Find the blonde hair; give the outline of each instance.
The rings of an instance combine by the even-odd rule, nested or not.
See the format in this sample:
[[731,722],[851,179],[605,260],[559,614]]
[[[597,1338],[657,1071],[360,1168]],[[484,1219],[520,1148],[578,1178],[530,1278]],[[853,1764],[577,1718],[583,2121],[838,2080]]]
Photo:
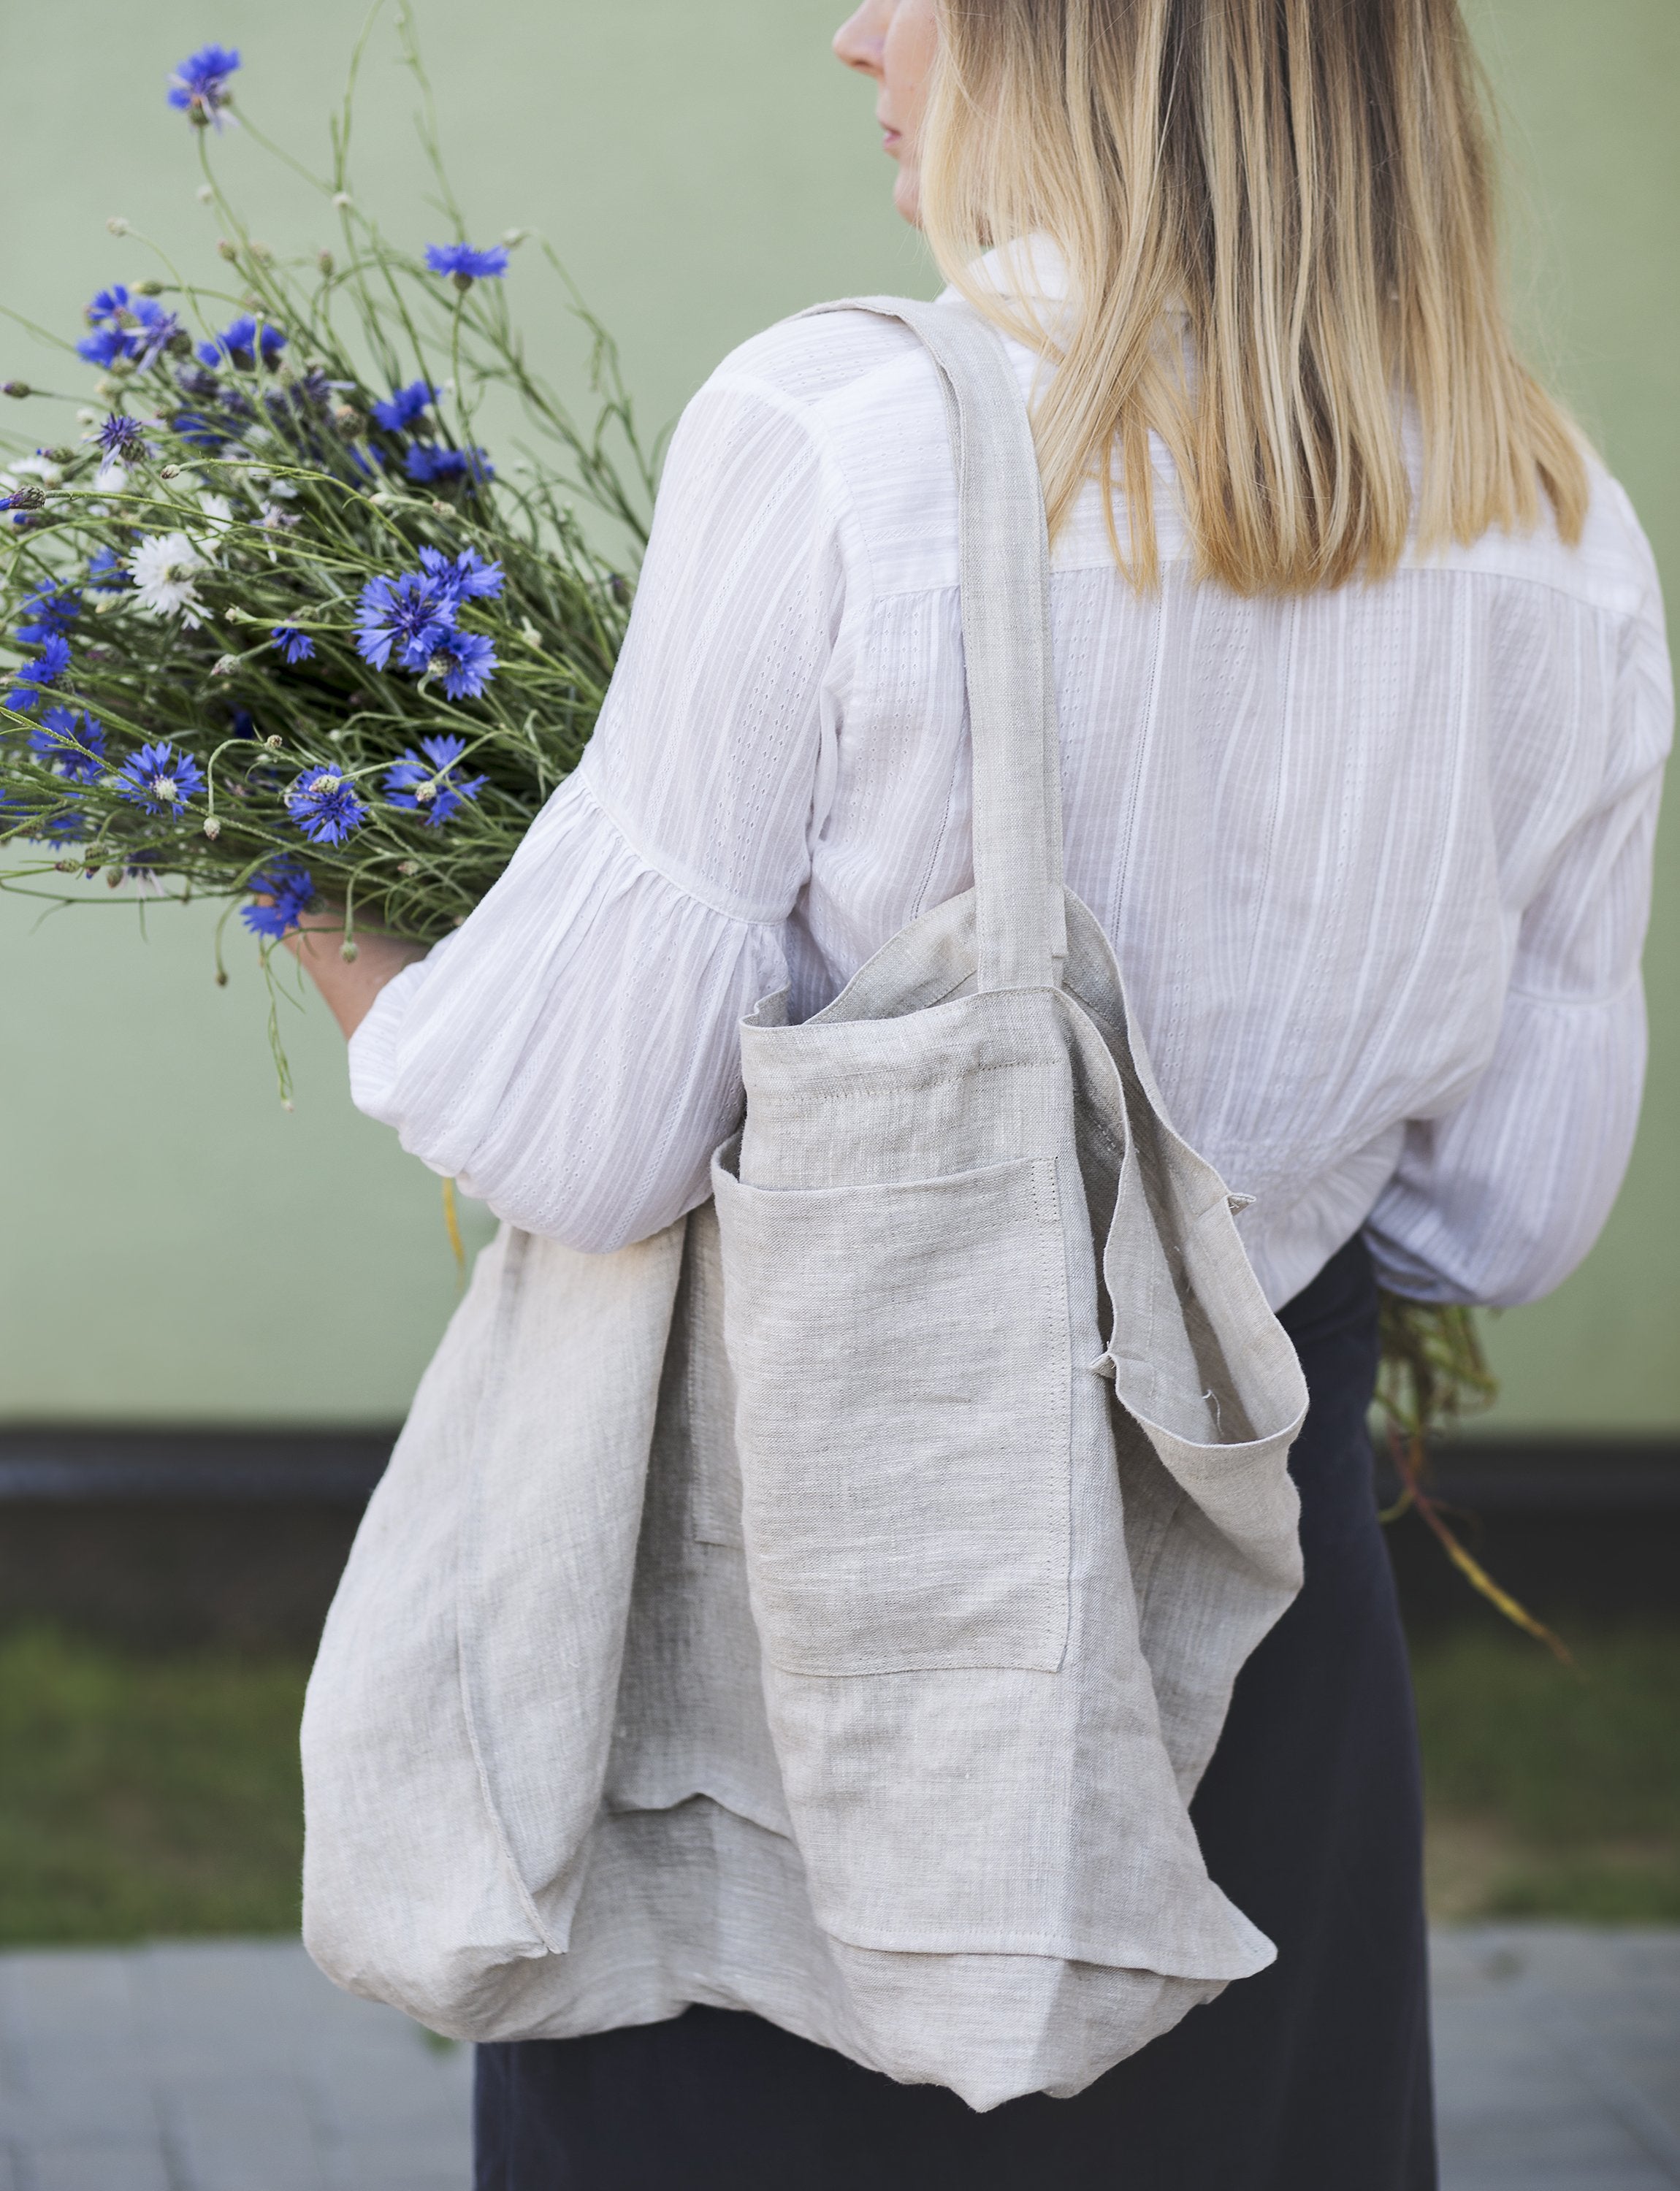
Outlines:
[[[1590,487],[1577,430],[1517,356],[1505,314],[1484,88],[1455,0],[938,0],[942,40],[921,145],[922,223],[943,272],[989,318],[1057,361],[1034,418],[1052,532],[1093,475],[1102,481],[1115,558],[1140,589],[1159,579],[1148,434],[1159,433],[1175,461],[1198,572],[1244,594],[1305,591],[1392,570],[1414,524],[1421,549],[1537,524],[1543,488],[1566,542],[1580,538]],[[1072,310],[1045,326],[1011,259],[1034,234],[1050,236],[1067,260]],[[1416,508],[1403,439],[1403,407],[1410,404],[1421,436]],[[992,247],[1004,247],[1005,287],[992,286],[974,262]],[[1117,453],[1129,538],[1119,539],[1113,489]]]

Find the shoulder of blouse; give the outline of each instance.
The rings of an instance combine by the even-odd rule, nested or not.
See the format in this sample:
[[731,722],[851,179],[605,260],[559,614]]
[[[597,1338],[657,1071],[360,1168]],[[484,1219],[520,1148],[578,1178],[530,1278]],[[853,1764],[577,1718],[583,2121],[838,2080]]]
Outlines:
[[[726,356],[694,399],[695,425],[732,396],[769,407],[809,438],[818,453],[843,531],[852,529],[872,595],[948,589],[957,583],[956,494],[943,402],[931,357],[905,325],[861,309],[798,316],[772,326]],[[1620,625],[1622,656],[1647,691],[1646,718],[1671,716],[1671,680],[1655,558],[1625,490],[1590,449],[1591,497],[1581,540],[1571,546],[1560,540],[1548,507],[1528,533],[1491,531],[1477,541],[1403,557],[1401,571],[1448,571],[1566,597]],[[1107,563],[1112,554],[1098,487],[1093,481],[1056,546],[1056,567]],[[1176,563],[1190,553],[1176,506],[1170,459],[1159,447],[1157,519],[1164,557]],[[1045,370],[1043,361],[1013,342],[1008,344],[1026,393]]]
[[908,364],[911,379],[925,378],[928,388],[937,393],[931,361],[917,336],[904,324],[861,307],[852,310],[812,311],[781,321],[745,341],[720,361],[702,390],[734,386],[749,389],[787,407],[820,420],[840,411],[861,391],[868,401],[868,384]]
[[1538,523],[1523,533],[1491,529],[1477,540],[1425,555],[1409,551],[1404,567],[1456,570],[1506,578],[1544,589],[1622,620],[1663,628],[1660,593],[1653,553],[1625,490],[1594,453],[1589,452],[1590,498],[1580,540],[1572,544],[1561,540],[1550,506],[1543,498]]
[[743,344],[723,361],[698,393],[683,422],[701,440],[715,437],[728,409],[743,403],[777,413],[806,439],[822,464],[824,501],[846,543],[846,561],[869,598],[954,587],[957,578],[957,498],[945,409],[932,360],[918,338],[903,324],[862,309],[803,316],[778,323]]
[[1623,650],[1623,666],[1647,687],[1657,714],[1665,719],[1665,748],[1672,739],[1673,691],[1661,583],[1654,554],[1624,487],[1601,467],[1595,466],[1592,499],[1582,546],[1626,575],[1624,583],[1633,597]]

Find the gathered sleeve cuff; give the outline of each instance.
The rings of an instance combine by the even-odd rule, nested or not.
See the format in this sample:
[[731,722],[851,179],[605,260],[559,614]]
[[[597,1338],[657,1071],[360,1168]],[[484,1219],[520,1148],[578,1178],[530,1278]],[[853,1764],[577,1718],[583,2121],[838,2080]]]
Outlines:
[[709,1158],[742,1116],[739,1020],[784,982],[787,923],[809,874],[814,788],[840,724],[830,685],[848,607],[848,561],[827,448],[802,407],[726,367],[690,403],[671,445],[627,637],[595,731],[578,771],[546,804],[497,884],[456,933],[386,986],[351,1044],[351,1093],[361,1109],[396,1128],[404,1147],[517,1226],[586,1251],[608,1252],[661,1230],[709,1193]]
[[359,1108],[395,1128],[404,1147],[515,1226],[592,1252],[609,1251],[659,1230],[709,1193],[709,1156],[740,1120],[739,1019],[785,981],[782,914],[755,919],[752,908],[703,901],[643,859],[581,776],[556,794],[472,921],[383,989],[350,1045],[351,1093]]
[[1395,1292],[1424,1300],[1514,1306],[1551,1292],[1578,1265],[1597,1238],[1622,1182],[1637,1118],[1647,1047],[1643,987],[1636,978],[1614,997],[1585,1004],[1514,993],[1508,998],[1496,1054],[1467,1102],[1442,1118],[1410,1124],[1398,1169],[1367,1221],[1367,1236],[1381,1282]]

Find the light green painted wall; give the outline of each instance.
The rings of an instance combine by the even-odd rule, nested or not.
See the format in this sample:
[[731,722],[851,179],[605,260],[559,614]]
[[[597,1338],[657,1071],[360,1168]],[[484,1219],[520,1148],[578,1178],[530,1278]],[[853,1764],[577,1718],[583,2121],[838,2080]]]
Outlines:
[[[1680,599],[1680,7],[1672,0],[1476,0],[1471,14],[1505,110],[1521,297],[1535,351],[1548,366],[1632,494],[1660,561],[1671,610]],[[1632,1433],[1680,1430],[1680,831],[1671,798],[1660,836],[1656,897],[1645,970],[1653,1020],[1650,1067],[1642,1127],[1627,1181],[1603,1236],[1580,1270],[1547,1300],[1489,1321],[1489,1345],[1505,1391],[1493,1428],[1599,1428]]]
[[[213,986],[209,913],[154,909],[145,928],[112,903],[47,919],[20,901],[0,901],[0,1141],[8,1166],[0,1278],[0,1418],[356,1421],[400,1413],[454,1298],[436,1182],[347,1103],[339,1039],[318,1008],[281,1012],[299,1085],[296,1112],[279,1110],[265,1042],[267,1000],[252,956],[235,943],[230,987]],[[553,234],[621,342],[647,419],[668,417],[726,349],[758,327],[823,294],[931,287],[919,248],[891,217],[865,88],[846,79],[823,50],[838,0],[504,1],[470,11],[417,0],[455,169],[478,230],[536,224]],[[1475,20],[1502,94],[1531,207],[1524,285],[1557,369],[1632,489],[1670,574],[1680,573],[1680,287],[1671,237],[1680,198],[1671,116],[1680,98],[1680,9],[1664,0],[1479,0]],[[9,98],[0,300],[66,330],[96,283],[140,271],[141,248],[105,232],[113,212],[200,264],[212,241],[184,126],[161,103],[168,67],[208,37],[243,47],[240,96],[271,133],[308,151],[320,145],[361,10],[327,1],[116,3],[111,0],[3,1],[0,66]],[[1672,1428],[1680,1424],[1680,1346],[1674,1346],[1680,1181],[1671,1135],[1680,1068],[1675,857],[1671,848],[1650,962],[1656,1021],[1651,1091],[1633,1175],[1600,1249],[1552,1301],[1502,1319],[1494,1334],[1509,1426]],[[407,128],[412,98],[377,32],[359,122],[362,195],[411,241],[432,231]],[[231,132],[221,160],[265,240],[283,248],[325,236],[310,198]],[[536,350],[567,361],[577,351],[533,261],[516,260],[515,289]],[[0,330],[0,373],[42,375],[28,341]]]

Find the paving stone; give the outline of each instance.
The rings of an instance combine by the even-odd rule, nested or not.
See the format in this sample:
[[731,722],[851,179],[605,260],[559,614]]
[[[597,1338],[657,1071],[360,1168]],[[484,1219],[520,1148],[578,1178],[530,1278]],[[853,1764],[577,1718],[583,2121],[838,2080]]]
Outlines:
[[470,2050],[436,2051],[416,2026],[390,2010],[348,1999],[323,1981],[294,1943],[214,1942],[121,1950],[69,1950],[0,1958],[0,2191],[463,2191],[469,2180]]
[[[0,2191],[467,2191],[471,2049],[441,2046],[396,2012],[341,1995],[316,1972],[295,1942],[215,1942],[0,1955]],[[1434,1945],[1438,2077],[1445,2191],[1680,2191],[1680,1931],[1605,1932],[1573,1926],[1502,1926],[1438,1934]]]
[[128,2148],[116,2151],[107,2147],[56,2145],[37,2148],[29,2158],[28,2191],[177,2191],[161,2151]]
[[122,1957],[104,1951],[70,1951],[0,1957],[0,2018],[5,2030],[9,2105],[20,2110],[32,2141],[145,2146],[155,2142],[157,2128],[153,2096],[136,2040],[128,1974]]
[[1445,2191],[1671,2191],[1680,2183],[1680,1932],[1603,1932],[1580,1926],[1482,1926],[1437,1935],[1434,1943],[1436,2057]]

